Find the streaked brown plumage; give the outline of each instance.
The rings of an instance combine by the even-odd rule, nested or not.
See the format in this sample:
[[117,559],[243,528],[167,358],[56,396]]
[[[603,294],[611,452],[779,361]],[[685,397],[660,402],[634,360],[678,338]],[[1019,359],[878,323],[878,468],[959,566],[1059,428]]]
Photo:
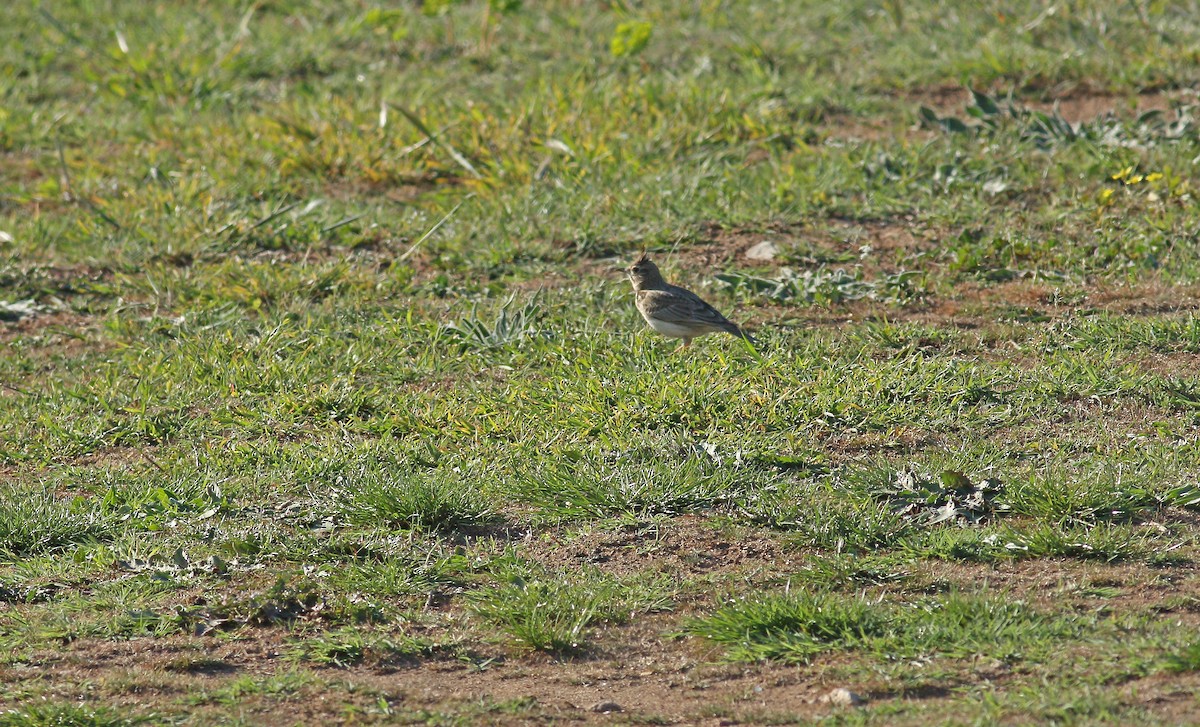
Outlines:
[[722,331],[753,343],[753,339],[709,304],[687,289],[667,283],[654,263],[644,254],[625,270],[634,288],[636,306],[650,327],[660,334],[682,339],[682,347],[687,346],[693,338],[709,333]]

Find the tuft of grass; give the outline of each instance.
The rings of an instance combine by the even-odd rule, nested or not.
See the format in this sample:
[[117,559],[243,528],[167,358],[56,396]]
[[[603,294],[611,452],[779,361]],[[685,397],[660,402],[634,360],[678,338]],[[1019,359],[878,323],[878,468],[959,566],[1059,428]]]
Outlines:
[[1200,671],[1200,642],[1193,642],[1166,656],[1163,661],[1163,670],[1172,673],[1179,673]]
[[709,639],[725,647],[729,659],[745,661],[773,660],[803,664],[822,651],[853,648],[862,645],[870,638],[885,635],[889,621],[880,610],[860,596],[845,597],[824,593],[799,592],[790,594],[757,596],[728,603],[709,616],[691,620],[685,628],[689,633]]
[[391,476],[375,473],[345,483],[344,504],[339,511],[349,521],[356,524],[411,529],[448,531],[495,522],[497,518],[490,504],[471,483],[459,479],[452,473],[438,471],[429,474],[397,473]]
[[345,667],[366,663],[374,665],[408,663],[449,651],[450,645],[425,638],[405,635],[396,637],[364,631],[359,628],[344,628],[321,633],[298,640],[291,645],[289,652],[294,658],[324,666]]
[[164,486],[154,486],[143,488],[127,488],[109,487],[100,500],[101,511],[123,521],[131,521],[148,530],[162,529],[164,523],[174,518],[193,516],[201,521],[230,510],[231,504],[227,496],[223,495],[219,487],[211,484],[205,486],[199,483],[179,483],[180,487]]
[[130,716],[108,708],[93,709],[69,704],[48,704],[21,708],[0,712],[0,727],[131,727],[135,725],[147,724],[155,722],[153,717]]
[[895,544],[912,531],[913,526],[886,504],[863,499],[845,491],[800,485],[752,492],[739,501],[741,515],[751,522],[788,532],[790,541],[797,545],[841,552],[866,552]]
[[1093,526],[1063,526],[1051,523],[1044,523],[1026,528],[1011,528],[996,536],[995,542],[1002,544],[1007,550],[1021,557],[1048,558],[1072,558],[1110,562],[1138,559],[1153,553],[1144,535],[1131,526],[1103,523]]
[[822,652],[857,650],[872,653],[884,658],[909,658],[936,653],[958,658],[982,654],[1005,659],[1017,658],[1029,651],[1045,652],[1057,644],[1078,636],[1090,625],[1070,614],[1043,614],[1022,603],[1005,597],[955,593],[907,604],[887,604],[868,600],[862,595],[841,595],[820,591],[759,595],[729,602],[708,616],[693,619],[685,626],[688,633],[714,641],[724,647],[728,658],[740,661],[768,660],[804,664]]
[[540,467],[520,472],[514,487],[516,495],[524,501],[539,507],[545,517],[553,519],[628,517],[643,519],[708,511],[733,502],[737,495],[750,487],[754,472],[734,464],[719,462],[697,448],[676,449],[664,443],[658,452],[640,451],[625,455],[605,456],[587,454],[542,462]]
[[214,686],[211,690],[203,687],[189,693],[186,698],[186,702],[191,705],[214,704],[228,706],[244,704],[248,699],[261,698],[280,700],[288,700],[319,682],[311,672],[296,670],[290,670],[285,672],[264,676],[248,674]]
[[486,620],[502,628],[518,642],[532,649],[559,654],[577,653],[585,649],[584,628],[601,619],[601,609],[608,594],[599,593],[580,587],[573,587],[567,584],[536,581],[530,582],[515,577],[510,582],[474,593],[471,597],[471,608]]
[[808,562],[798,579],[803,580],[807,588],[827,588],[831,590],[843,589],[848,590],[872,586],[903,584],[911,579],[911,574],[905,566],[909,563],[901,556],[873,556],[842,554],[823,556]]
[[174,659],[164,665],[163,669],[168,672],[183,674],[202,674],[209,675],[231,673],[238,671],[240,667],[235,663],[224,659],[201,656],[193,656],[185,655]]
[[90,500],[80,497],[69,499],[59,498],[49,489],[28,488],[12,490],[0,502],[0,558],[13,559],[61,549],[79,543],[101,540],[114,533],[118,524],[115,518],[101,514]]
[[943,598],[900,607],[893,615],[897,630],[889,647],[903,654],[937,653],[960,658],[983,655],[1006,660],[1020,657],[1028,650],[1046,650],[1055,644],[1076,638],[1086,631],[1087,623],[1069,614],[1046,614],[1004,594],[974,594],[952,593]]
[[914,556],[955,561],[989,563],[1005,560],[1045,558],[1064,558],[1110,562],[1134,560],[1152,560],[1158,556],[1150,545],[1147,534],[1130,525],[1103,523],[1092,525],[1063,525],[1052,522],[1035,522],[1022,525],[1011,524],[985,530],[962,528],[945,528],[915,534],[904,542],[903,548]]
[[882,493],[898,513],[912,517],[922,524],[931,525],[956,522],[977,522],[990,519],[1007,508],[997,504],[996,499],[1003,491],[1003,484],[993,478],[975,480],[958,471],[945,469],[935,478],[907,468],[895,473]]
[[519,574],[520,568],[502,568],[499,574],[505,579],[499,584],[474,591],[469,595],[470,608],[486,620],[504,630],[517,642],[531,649],[566,655],[587,651],[586,628],[597,623],[624,623],[636,614],[644,614],[668,609],[670,604],[666,582],[617,579],[589,571],[565,577],[542,573]]
[[1158,505],[1159,501],[1152,488],[1136,480],[1131,482],[1105,473],[1097,473],[1092,476],[1082,473],[1068,474],[1064,471],[1059,470],[1039,474],[1010,486],[1004,498],[1014,513],[1063,524],[1105,521],[1127,522],[1134,519],[1143,511]]
[[979,528],[944,527],[916,532],[902,543],[902,548],[916,557],[933,558],[950,561],[989,563],[1020,556],[1016,551],[1007,549],[994,530],[986,530]]
[[330,581],[337,589],[354,592],[369,593],[377,597],[425,595],[438,589],[462,585],[471,570],[471,564],[464,554],[456,552],[444,552],[436,547],[424,551],[417,549],[383,556],[375,560],[357,560],[341,564],[329,574]]

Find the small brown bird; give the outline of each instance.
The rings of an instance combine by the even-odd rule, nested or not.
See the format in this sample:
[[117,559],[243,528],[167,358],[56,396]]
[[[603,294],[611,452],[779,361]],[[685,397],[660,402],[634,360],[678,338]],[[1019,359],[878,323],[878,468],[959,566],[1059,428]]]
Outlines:
[[657,332],[666,336],[683,339],[680,348],[688,346],[693,338],[713,332],[722,331],[743,339],[753,347],[754,340],[710,305],[689,290],[665,282],[656,265],[644,254],[625,270],[633,286],[637,308],[650,327]]

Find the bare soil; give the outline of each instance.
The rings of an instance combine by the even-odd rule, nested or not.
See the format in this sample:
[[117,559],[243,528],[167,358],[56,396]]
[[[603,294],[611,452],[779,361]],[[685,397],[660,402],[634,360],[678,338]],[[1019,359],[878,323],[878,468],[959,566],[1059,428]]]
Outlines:
[[[1150,110],[1167,110],[1174,104],[1196,102],[1196,92],[1189,90],[1173,90],[1153,89],[1132,95],[1123,95],[1085,85],[1075,85],[1045,90],[1037,94],[1024,94],[1014,101],[1018,105],[1045,112],[1056,111],[1070,123],[1088,122],[1110,113],[1121,118],[1135,117]],[[944,86],[905,92],[905,97],[913,100],[914,104],[927,106],[942,114],[960,113],[972,103],[970,91],[963,86]]]
[[[953,699],[966,687],[1030,678],[1023,666],[991,661],[936,659],[924,681],[895,683],[881,671],[864,668],[854,654],[831,654],[801,666],[722,663],[718,652],[701,639],[677,636],[689,608],[641,617],[626,625],[599,627],[593,634],[594,649],[576,658],[559,658],[497,643],[486,653],[402,663],[373,663],[344,668],[311,667],[288,656],[292,633],[282,628],[245,628],[225,635],[136,638],[125,641],[79,639],[56,649],[33,652],[19,664],[0,673],[0,689],[6,692],[163,714],[186,712],[204,724],[228,717],[231,704],[254,724],[351,723],[385,703],[391,711],[417,718],[438,713],[465,715],[494,724],[565,722],[574,724],[645,723],[700,725],[760,724],[781,719],[809,719],[844,709],[821,701],[833,688],[849,688],[874,705],[936,703]],[[1042,561],[979,565],[933,562],[918,563],[914,579],[968,590],[986,581],[990,590],[1050,610],[1061,610],[1064,602],[1079,612],[1168,613],[1185,629],[1200,625],[1200,578],[1190,566],[1167,573],[1143,565]],[[730,573],[759,565],[787,571],[788,553],[766,539],[729,540],[697,518],[682,518],[660,525],[662,550],[639,551],[644,542],[630,542],[619,533],[588,534],[569,543],[546,542],[533,555],[556,567],[568,567],[588,553],[616,549],[624,557],[691,576],[717,569]],[[1123,703],[1142,706],[1163,719],[1190,719],[1196,713],[1192,692],[1200,683],[1200,675],[1159,675],[1116,685]],[[620,711],[594,712],[603,702],[615,704]]]

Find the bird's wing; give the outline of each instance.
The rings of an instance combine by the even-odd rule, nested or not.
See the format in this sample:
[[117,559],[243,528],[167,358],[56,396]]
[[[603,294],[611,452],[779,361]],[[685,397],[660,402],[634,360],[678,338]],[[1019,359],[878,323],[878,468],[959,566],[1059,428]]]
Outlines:
[[671,290],[647,290],[642,292],[647,305],[651,309],[655,318],[667,322],[684,324],[691,323],[709,324],[721,329],[732,324],[718,311],[693,293],[684,289],[676,288]]

